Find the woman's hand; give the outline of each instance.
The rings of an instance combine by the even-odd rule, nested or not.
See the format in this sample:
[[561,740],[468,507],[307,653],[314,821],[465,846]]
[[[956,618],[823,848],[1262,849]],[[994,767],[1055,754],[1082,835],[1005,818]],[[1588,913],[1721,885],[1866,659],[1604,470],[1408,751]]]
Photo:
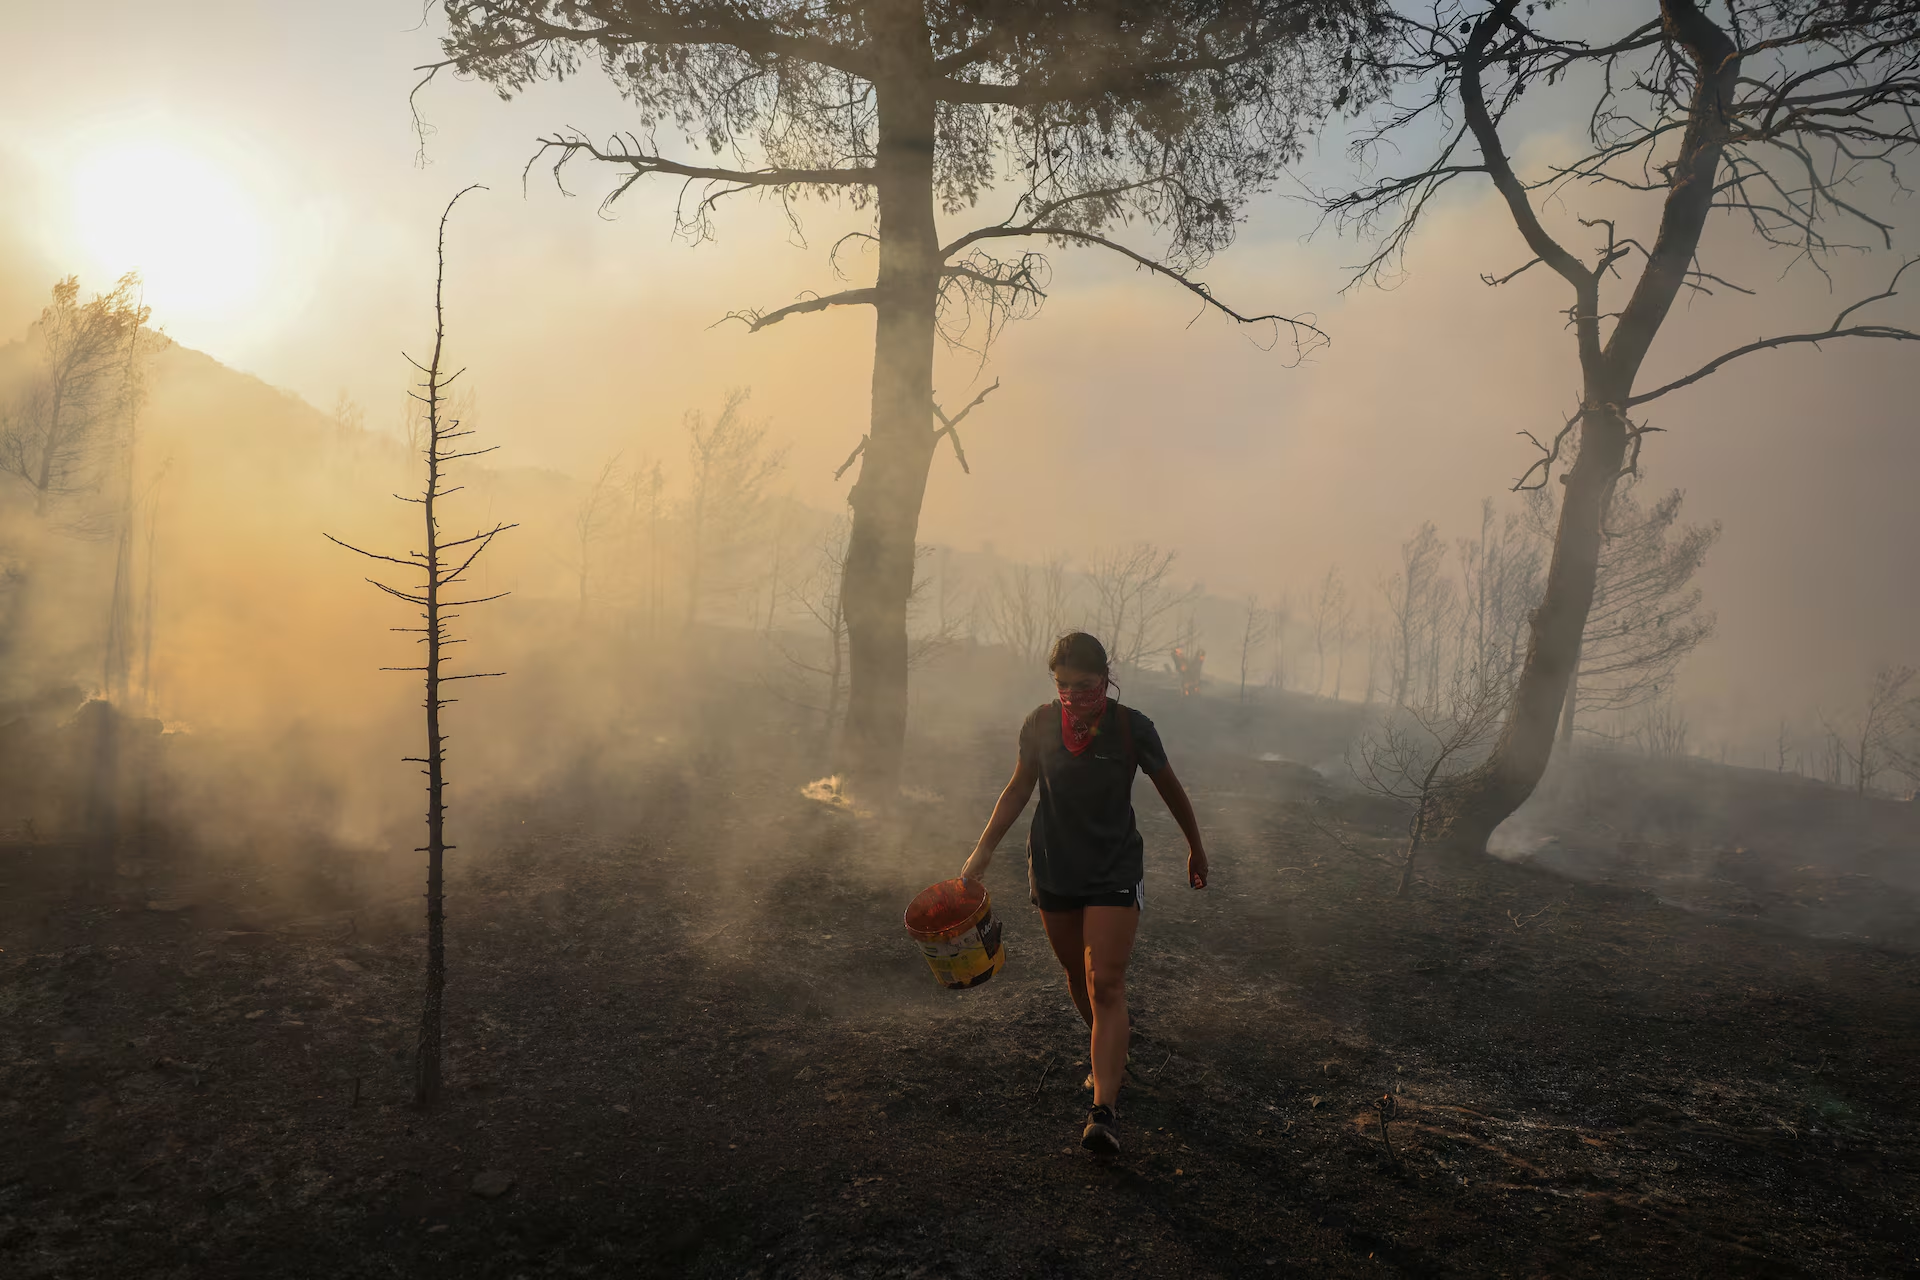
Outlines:
[[1191,846],[1187,863],[1187,870],[1191,887],[1197,890],[1207,887],[1209,868],[1208,859],[1203,849],[1198,844]]
[[1169,765],[1156,774],[1149,775],[1189,844],[1187,867],[1190,886],[1197,890],[1207,887],[1209,867],[1197,821],[1190,799]]
[[981,883],[991,863],[994,851],[1029,799],[1038,781],[1038,770],[1023,760],[1016,763],[1013,775],[1001,794],[987,826],[961,870],[959,877],[971,883]]

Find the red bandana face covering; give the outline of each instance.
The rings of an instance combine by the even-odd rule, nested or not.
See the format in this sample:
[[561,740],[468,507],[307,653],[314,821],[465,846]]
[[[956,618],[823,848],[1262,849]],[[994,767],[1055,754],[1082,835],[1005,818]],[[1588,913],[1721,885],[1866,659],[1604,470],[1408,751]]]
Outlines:
[[1107,686],[1103,683],[1097,690],[1063,691],[1059,694],[1063,743],[1072,755],[1082,755],[1092,743],[1095,729],[1108,704]]

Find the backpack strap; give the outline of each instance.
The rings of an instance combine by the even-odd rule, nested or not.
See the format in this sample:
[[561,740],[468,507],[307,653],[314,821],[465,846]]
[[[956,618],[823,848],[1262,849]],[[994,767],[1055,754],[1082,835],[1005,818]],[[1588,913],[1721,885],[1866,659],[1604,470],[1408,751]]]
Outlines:
[[1110,704],[1111,709],[1117,713],[1117,722],[1123,746],[1124,760],[1130,774],[1137,765],[1137,758],[1132,727],[1132,713],[1130,709],[1116,702]]

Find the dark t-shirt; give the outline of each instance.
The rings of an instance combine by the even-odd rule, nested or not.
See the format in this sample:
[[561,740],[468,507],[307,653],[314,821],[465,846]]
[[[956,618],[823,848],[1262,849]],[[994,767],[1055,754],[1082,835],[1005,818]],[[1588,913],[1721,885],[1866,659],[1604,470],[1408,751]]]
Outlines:
[[[1093,743],[1078,757],[1067,750],[1062,737],[1059,702],[1038,707],[1023,723],[1019,740],[1020,760],[1038,771],[1038,800],[1028,838],[1032,883],[1054,895],[1082,897],[1131,889],[1143,878],[1143,846],[1131,801],[1134,766],[1153,776],[1169,766],[1154,723],[1139,711],[1111,703],[1096,728]],[[1117,712],[1131,717],[1132,761],[1115,717]]]

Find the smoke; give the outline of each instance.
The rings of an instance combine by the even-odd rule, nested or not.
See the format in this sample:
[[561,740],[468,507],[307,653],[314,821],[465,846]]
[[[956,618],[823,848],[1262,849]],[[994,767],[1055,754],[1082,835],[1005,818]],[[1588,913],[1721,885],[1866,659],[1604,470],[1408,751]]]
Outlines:
[[[208,155],[243,155],[277,221],[308,230],[287,241],[287,270],[326,264],[312,290],[270,288],[213,353],[323,406],[344,386],[378,433],[396,428],[402,351],[417,345],[430,279],[430,229],[454,177],[493,185],[456,229],[449,281],[457,341],[479,386],[500,469],[589,478],[609,455],[679,457],[681,414],[743,383],[792,449],[787,475],[796,500],[825,513],[841,509],[847,484],[831,474],[864,432],[872,318],[858,307],[795,318],[753,336],[721,317],[834,287],[820,248],[864,224],[861,211],[808,204],[797,232],[782,208],[743,197],[720,206],[714,242],[689,249],[669,240],[673,191],[641,183],[608,220],[592,216],[596,187],[571,200],[540,180],[522,188],[527,120],[619,121],[623,108],[596,76],[542,87],[510,109],[472,92],[433,96],[428,170],[420,170],[404,107],[411,68],[434,54],[432,32],[395,29],[349,7],[324,23],[289,13],[242,26],[168,23],[137,7],[115,15],[124,39],[97,50],[99,75],[82,85],[47,58],[0,89],[19,115],[66,123],[0,152],[0,335],[22,331],[55,275],[140,265],[96,262],[58,218],[69,168],[107,126],[205,141]],[[1578,391],[1560,287],[1538,270],[1494,290],[1478,279],[1524,262],[1525,250],[1493,196],[1464,186],[1437,205],[1394,289],[1339,291],[1360,246],[1325,236],[1303,243],[1311,218],[1281,193],[1254,206],[1236,244],[1199,273],[1222,298],[1249,308],[1313,314],[1334,344],[1298,369],[1186,295],[1093,254],[1058,252],[1045,309],[1006,332],[983,371],[972,352],[942,352],[936,387],[950,409],[997,376],[1003,387],[965,425],[972,476],[941,455],[929,480],[921,539],[971,551],[986,541],[1022,560],[1062,551],[1084,562],[1103,548],[1145,540],[1180,552],[1182,567],[1221,598],[1301,592],[1338,562],[1357,600],[1371,595],[1406,535],[1427,519],[1452,536],[1533,460],[1518,432],[1560,423]],[[1904,420],[1920,375],[1900,351],[1847,345],[1763,355],[1658,407],[1645,460],[1652,485],[1685,490],[1690,513],[1728,529],[1701,579],[1720,632],[1680,674],[1698,740],[1757,757],[1783,717],[1811,737],[1820,717],[1856,700],[1876,665],[1911,657],[1920,599],[1895,589],[1920,518],[1900,487],[1920,448]],[[1689,298],[1664,332],[1649,378],[1682,372],[1737,339],[1801,328],[1883,282],[1882,262],[1838,260],[1832,282],[1753,250],[1731,222],[1709,233],[1716,272],[1763,293]],[[50,8],[20,17],[23,39],[56,49],[86,41],[79,15]],[[325,83],[365,86],[312,112],[313,78],[275,70],[285,47],[306,49]],[[1515,144],[1529,160],[1565,147],[1572,122],[1541,115]],[[1309,182],[1347,164],[1337,136],[1309,158]],[[1099,501],[1062,502],[1062,476],[1098,478]],[[1558,205],[1545,213],[1576,244],[1586,235]],[[1911,210],[1898,206],[1895,239],[1911,236]],[[225,108],[248,102],[244,125]]]
[[[855,308],[796,318],[751,336],[720,317],[822,287],[818,246],[862,224],[859,210],[808,208],[800,246],[780,209],[743,200],[721,210],[713,245],[663,248],[670,195],[639,189],[612,223],[541,187],[519,197],[520,143],[469,94],[439,102],[438,167],[496,182],[454,234],[449,281],[456,342],[476,392],[467,418],[501,449],[466,473],[453,527],[519,524],[478,567],[477,588],[513,594],[462,619],[475,665],[509,677],[470,683],[452,716],[456,794],[498,799],[589,776],[609,795],[631,762],[671,760],[689,744],[770,732],[792,753],[797,785],[829,776],[835,639],[813,612],[831,601],[830,536],[852,478],[833,475],[864,431],[871,317]],[[1492,199],[1474,196],[1437,205],[1396,289],[1338,292],[1351,244],[1296,241],[1301,216],[1279,200],[1259,206],[1240,242],[1199,274],[1236,305],[1312,313],[1335,343],[1298,369],[1187,297],[1088,254],[1058,253],[1046,309],[1004,333],[984,369],[973,352],[941,352],[935,388],[950,410],[997,376],[1003,387],[963,425],[971,475],[940,452],[929,480],[920,538],[933,547],[913,629],[929,646],[914,682],[915,726],[936,713],[974,733],[1045,695],[1043,673],[981,665],[986,597],[997,574],[1057,557],[1082,576],[1110,549],[1145,542],[1178,554],[1171,590],[1194,600],[1169,626],[1197,630],[1215,693],[1236,678],[1245,599],[1293,609],[1253,682],[1307,687],[1308,594],[1338,565],[1355,615],[1344,695],[1364,697],[1365,629],[1404,539],[1428,520],[1451,542],[1534,456],[1517,433],[1561,422],[1575,391],[1559,290],[1539,272],[1489,290],[1478,273],[1511,267],[1522,247]],[[290,827],[371,857],[409,848],[421,801],[404,756],[419,752],[413,677],[378,669],[409,664],[406,610],[362,582],[363,566],[319,534],[398,551],[416,541],[404,431],[400,350],[418,347],[430,258],[422,241],[445,184],[410,180],[413,144],[363,103],[322,144],[284,91],[260,81],[253,96],[314,154],[338,216],[302,253],[333,264],[309,299],[282,299],[243,356],[259,380],[184,346],[160,356],[138,446],[143,505],[136,556],[153,594],[144,701],[196,763],[171,798],[185,821],[233,846],[273,847]],[[1899,485],[1920,459],[1903,417],[1917,374],[1896,352],[1842,347],[1770,355],[1660,407],[1645,461],[1650,485],[1685,490],[1689,518],[1726,526],[1699,579],[1720,629],[1677,674],[1692,750],[1756,763],[1787,727],[1807,750],[1858,701],[1875,666],[1913,655],[1920,597],[1899,588],[1920,515]],[[652,558],[682,559],[678,515],[642,534],[633,485],[657,463],[677,504],[688,483],[683,416],[742,384],[786,458],[775,496],[782,509],[691,630],[659,602]],[[13,495],[0,495],[0,573],[35,571],[0,583],[6,704],[52,724],[99,688],[111,545],[38,524]],[[1689,368],[1735,335],[1794,329],[1870,281],[1845,262],[1832,284],[1797,274],[1759,299],[1696,299],[1671,324],[1655,377]],[[65,262],[36,220],[58,185],[50,160],[11,151],[1,157],[0,334],[22,332]],[[582,508],[610,460],[622,482],[620,514],[583,539]],[[1771,280],[1779,264],[1739,248],[1716,255],[1727,274]],[[1338,744],[1270,750],[1338,769]],[[323,413],[344,387],[360,415]],[[31,816],[12,800],[0,828]]]

